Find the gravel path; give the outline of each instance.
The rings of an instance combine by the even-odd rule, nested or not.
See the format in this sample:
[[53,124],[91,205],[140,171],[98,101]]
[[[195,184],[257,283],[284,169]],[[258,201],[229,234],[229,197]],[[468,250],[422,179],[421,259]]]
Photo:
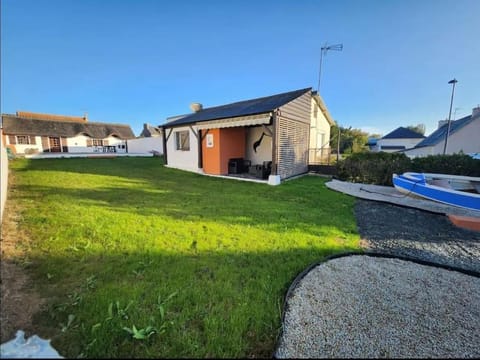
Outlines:
[[285,315],[283,332],[275,358],[470,358],[480,358],[480,279],[457,272],[418,264],[402,260],[357,255],[334,259],[321,264],[307,273],[291,294]]
[[[275,354],[275,358],[389,358],[480,358],[480,278],[439,267],[422,265],[411,261],[362,255],[353,255],[330,260],[313,268],[290,289],[285,308],[282,334]],[[446,216],[386,203],[357,199],[355,210],[359,232],[369,252],[386,254],[458,268],[474,273],[480,273],[480,233],[459,228],[450,223]]]

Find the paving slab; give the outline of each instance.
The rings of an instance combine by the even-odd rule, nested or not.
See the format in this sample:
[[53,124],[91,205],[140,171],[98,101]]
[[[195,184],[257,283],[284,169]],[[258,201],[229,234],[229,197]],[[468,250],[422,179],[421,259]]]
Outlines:
[[359,198],[390,203],[397,205],[415,208],[431,212],[442,214],[447,214],[480,218],[480,211],[462,208],[449,205],[401,193],[392,186],[385,186],[347,182],[334,179],[326,183],[326,186],[330,189],[337,191]]

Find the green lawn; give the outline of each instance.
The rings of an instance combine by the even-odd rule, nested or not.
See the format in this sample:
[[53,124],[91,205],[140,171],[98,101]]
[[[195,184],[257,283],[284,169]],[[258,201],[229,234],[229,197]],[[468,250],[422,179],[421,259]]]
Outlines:
[[114,159],[87,159],[15,160],[9,163],[15,179],[8,198],[21,208],[20,226],[29,233],[30,242],[24,245],[27,256],[21,259],[41,294],[49,298],[49,309],[35,319],[41,337],[51,338],[53,346],[65,357],[251,357],[271,357],[281,325],[281,310],[286,290],[295,276],[309,265],[331,254],[359,249],[359,238],[353,213],[353,198],[326,189],[322,177],[307,176],[275,186],[208,177],[163,167],[160,158],[118,158]]

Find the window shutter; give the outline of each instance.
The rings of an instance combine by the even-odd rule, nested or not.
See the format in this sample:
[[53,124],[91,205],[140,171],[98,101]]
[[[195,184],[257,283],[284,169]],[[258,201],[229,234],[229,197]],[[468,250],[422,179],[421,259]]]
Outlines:
[[92,147],[93,145],[92,139],[87,139],[86,141],[87,147]]
[[62,152],[68,152],[67,141],[68,140],[64,137],[61,137],[60,139],[62,148]]
[[108,146],[109,144],[108,140],[103,140],[103,146]]
[[30,136],[30,144],[35,145],[36,145],[36,137],[34,136]]
[[43,152],[48,152],[50,151],[49,146],[49,138],[44,136],[43,135],[41,139],[42,143],[42,146]]
[[9,144],[14,145],[16,144],[16,137],[13,135],[9,135]]

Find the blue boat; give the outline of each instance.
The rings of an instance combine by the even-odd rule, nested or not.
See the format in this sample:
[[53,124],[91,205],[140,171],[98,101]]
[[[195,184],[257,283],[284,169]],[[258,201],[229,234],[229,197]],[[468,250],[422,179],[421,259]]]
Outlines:
[[421,173],[407,172],[401,175],[393,174],[393,183],[395,188],[401,192],[409,195],[413,195],[450,205],[475,210],[480,211],[480,194],[478,190],[480,186],[480,178],[450,175],[440,174],[427,174]]

